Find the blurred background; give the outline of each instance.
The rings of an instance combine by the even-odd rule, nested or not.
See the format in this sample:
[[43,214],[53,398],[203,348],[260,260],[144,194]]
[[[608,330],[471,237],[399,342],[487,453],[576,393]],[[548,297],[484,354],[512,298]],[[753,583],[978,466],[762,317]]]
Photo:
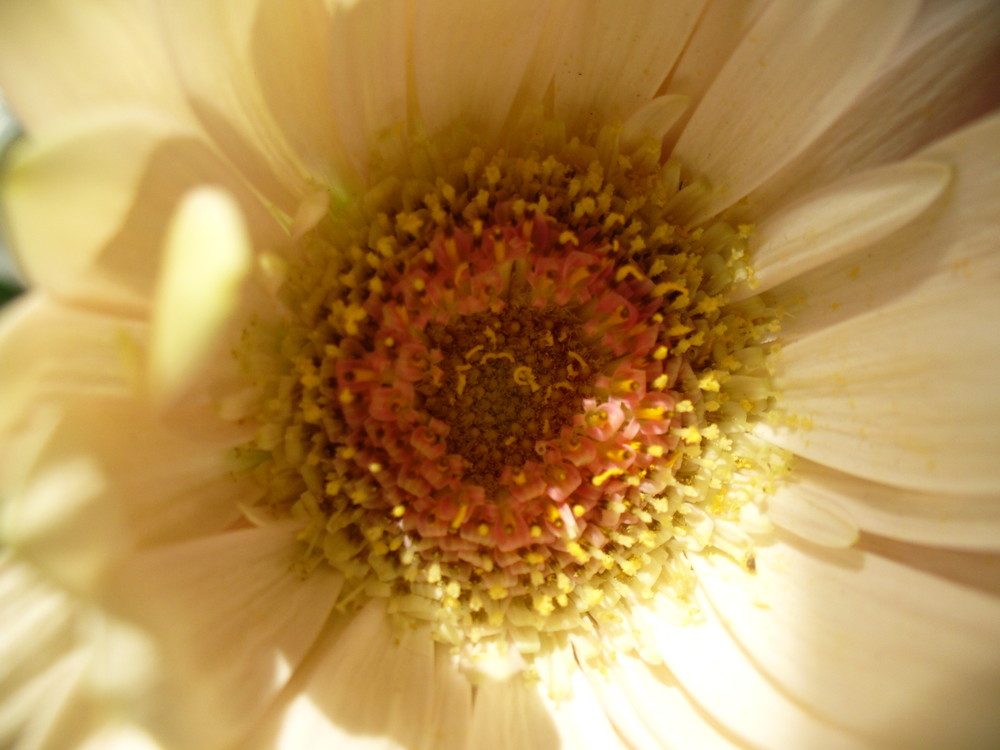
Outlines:
[[[21,292],[23,287],[17,273],[7,244],[6,231],[3,221],[3,216],[0,212],[0,306]],[[18,126],[10,114],[1,95],[0,98],[0,163],[9,145],[19,133]]]

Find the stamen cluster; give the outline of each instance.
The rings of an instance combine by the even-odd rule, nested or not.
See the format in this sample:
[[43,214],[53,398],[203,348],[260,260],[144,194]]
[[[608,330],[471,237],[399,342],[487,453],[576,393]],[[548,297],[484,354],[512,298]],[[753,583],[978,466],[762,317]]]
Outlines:
[[611,127],[586,140],[566,138],[558,126],[547,124],[519,150],[461,148],[454,141],[419,144],[365,195],[335,209],[301,242],[280,291],[285,312],[250,327],[241,354],[261,392],[261,427],[252,451],[272,509],[303,519],[309,565],[325,561],[345,574],[344,602],[389,597],[391,612],[431,622],[437,638],[460,645],[493,638],[513,642],[527,655],[561,631],[593,628],[664,589],[682,593],[691,582],[678,552],[712,545],[748,563],[752,547],[737,523],[770,481],[780,461],[747,438],[747,425],[770,405],[765,343],[777,328],[774,316],[759,299],[729,305],[726,289],[749,274],[744,255],[748,228],[686,226],[678,220],[697,185],[682,189],[680,167],[661,160],[653,143],[623,154]]

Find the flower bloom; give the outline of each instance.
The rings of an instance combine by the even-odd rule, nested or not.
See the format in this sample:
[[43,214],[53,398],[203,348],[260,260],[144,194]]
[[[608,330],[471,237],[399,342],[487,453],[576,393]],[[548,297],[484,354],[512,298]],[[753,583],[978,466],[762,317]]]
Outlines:
[[27,131],[6,162],[1,193],[8,233],[34,290],[4,315],[0,351],[10,365],[0,378],[3,658],[0,737],[17,747],[399,747],[404,748],[981,746],[1000,731],[991,703],[1000,688],[997,495],[1000,403],[995,394],[1000,147],[997,9],[984,2],[558,3],[218,2],[10,2],[0,8],[0,82]]

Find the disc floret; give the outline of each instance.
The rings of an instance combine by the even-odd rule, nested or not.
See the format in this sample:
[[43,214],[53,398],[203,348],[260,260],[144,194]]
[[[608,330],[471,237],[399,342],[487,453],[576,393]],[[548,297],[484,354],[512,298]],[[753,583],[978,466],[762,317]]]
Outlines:
[[730,305],[727,289],[748,277],[745,227],[685,225],[681,220],[688,197],[676,163],[662,164],[654,144],[623,152],[611,127],[588,140],[566,139],[558,126],[545,125],[520,148],[486,150],[438,142],[419,144],[365,195],[332,210],[298,245],[280,292],[284,312],[251,325],[241,353],[261,393],[260,430],[251,450],[263,459],[255,468],[274,511],[303,519],[309,565],[324,561],[344,573],[344,603],[385,596],[395,614],[431,623],[436,637],[459,646],[497,638],[531,655],[558,633],[612,627],[630,608],[664,591],[681,596],[691,585],[681,552],[716,547],[745,563],[753,546],[738,524],[780,470],[781,460],[749,437],[746,427],[766,411],[772,400],[766,362],[777,319],[758,298]]

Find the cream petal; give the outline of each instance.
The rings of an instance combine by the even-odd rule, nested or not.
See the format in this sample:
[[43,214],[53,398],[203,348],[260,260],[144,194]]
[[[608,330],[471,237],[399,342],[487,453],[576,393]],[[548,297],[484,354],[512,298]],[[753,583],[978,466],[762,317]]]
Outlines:
[[458,750],[466,746],[465,735],[472,690],[455,679],[458,675],[425,629],[395,629],[386,614],[384,602],[374,601],[327,634],[314,651],[315,655],[297,674],[283,697],[248,737],[249,747],[295,750],[308,746],[354,749]]
[[824,547],[843,548],[852,546],[859,538],[859,525],[850,512],[833,498],[820,494],[803,491],[798,473],[798,463],[793,478],[786,482],[782,482],[767,501],[767,518],[775,524],[810,542]]
[[0,90],[30,132],[61,120],[75,121],[86,114],[116,104],[142,104],[184,118],[190,117],[159,34],[155,4],[141,0],[110,0],[103,2],[75,2],[71,0],[10,0],[0,5]]
[[332,12],[330,50],[331,102],[334,112],[338,114],[338,131],[355,172],[366,176],[375,147],[391,134],[406,130],[412,123],[408,77],[410,68],[411,28],[408,6],[404,3],[384,2],[335,3]]
[[302,553],[295,540],[296,525],[283,523],[220,534],[182,544],[155,549],[123,564],[109,584],[105,598],[110,609],[139,622],[160,645],[162,662],[169,667],[151,724],[162,735],[185,747],[209,747],[239,738],[278,694],[314,643],[338,595],[342,579],[321,568],[305,578],[294,568]]
[[154,291],[165,229],[180,196],[196,185],[215,184],[236,195],[258,246],[267,247],[281,243],[280,229],[231,169],[190,129],[148,112],[113,111],[96,118],[76,119],[14,148],[0,193],[12,248],[18,254],[29,281],[60,296],[103,309],[115,309],[135,315],[145,314]]
[[520,677],[516,676],[504,682],[477,685],[469,733],[468,747],[483,750],[506,750],[511,747],[526,750],[544,750],[560,747],[559,736],[555,723],[540,695],[538,686],[529,684]]
[[[825,553],[781,541],[758,549],[755,593],[750,596],[743,572],[714,567],[703,560],[694,561],[700,579],[726,628],[767,677],[816,712],[867,737],[869,742],[904,747],[981,747],[985,738],[997,736],[1000,725],[993,703],[1000,692],[1000,600],[993,594],[973,589],[884,556],[861,549]],[[985,573],[996,580],[997,558]],[[913,547],[913,559],[920,559],[921,550]]]
[[886,484],[943,494],[992,493],[1000,486],[1000,469],[992,459],[1000,442],[995,426],[1000,407],[991,373],[1000,361],[995,336],[988,322],[1000,316],[1000,256],[996,252],[996,227],[1000,222],[1000,155],[995,146],[1000,136],[1000,116],[991,117],[929,148],[917,158],[951,164],[955,178],[945,196],[919,218],[868,251],[839,260],[775,289],[778,300],[794,309],[782,332],[793,342],[783,347],[777,384],[785,410],[800,418],[798,427],[779,424],[761,429],[761,434],[819,463]]
[[907,0],[887,2],[776,3],[768,8],[741,42],[695,110],[678,141],[674,155],[709,183],[714,194],[705,200],[694,220],[703,220],[732,205],[780,169],[821,134],[871,82],[912,19],[918,3]]
[[765,291],[781,283],[880,240],[911,221],[941,195],[950,180],[950,171],[945,165],[930,162],[912,161],[869,170],[835,183],[794,203],[762,222],[750,239],[757,284],[752,290],[748,288],[733,294],[734,300]]
[[[682,688],[710,717],[719,722],[736,742],[772,750],[793,750],[804,747],[842,750],[867,747],[865,743],[795,702],[790,695],[778,689],[757,667],[753,657],[740,648],[714,613],[708,601],[699,596],[704,621],[683,625],[675,625],[657,619],[655,612],[647,620],[647,626],[655,638],[666,666]],[[774,639],[785,639],[784,631],[774,630],[769,633]],[[700,558],[696,555],[689,558],[696,563]],[[745,587],[739,592],[746,597]]]
[[559,679],[568,682],[568,689],[565,696],[551,697],[543,687],[539,692],[540,697],[555,724],[559,739],[559,747],[573,748],[581,750],[629,750],[604,711],[598,698],[584,674],[576,665],[570,653],[563,662],[572,673]]
[[572,42],[555,68],[553,82],[555,116],[578,129],[588,121],[603,123],[621,122],[654,97],[670,73],[691,33],[704,5],[703,0],[687,0],[669,3],[632,0],[624,3],[602,4],[568,3],[557,23]]
[[249,32],[248,44],[255,76],[268,108],[284,139],[312,180],[326,186],[336,186],[343,180],[357,180],[340,135],[355,113],[337,109],[334,100],[336,86],[331,62],[334,37],[332,14],[324,0],[301,0],[291,5],[280,0],[261,0],[256,3],[237,4],[239,14],[245,11],[243,6],[256,6],[256,14]]
[[1000,6],[992,0],[950,0],[946,2],[924,3],[902,45],[894,52],[871,87],[814,144],[750,196],[746,207],[747,220],[769,213],[786,201],[788,195],[814,190],[849,173],[906,158],[930,142],[966,125],[1000,106]]
[[1000,139],[1000,114],[994,114],[935,144],[914,157],[917,162],[938,162],[952,169],[953,181],[940,200],[907,226],[869,248],[826,265],[776,288],[773,295],[794,313],[783,322],[783,339],[793,340],[858,315],[929,292],[951,290],[956,296],[969,294],[964,287],[972,278],[983,281],[1000,276],[1000,254],[996,253],[995,231],[1000,218],[1000,153],[995,145]]
[[1000,298],[995,280],[960,283],[953,289],[923,290],[881,309],[832,326],[783,348],[775,381],[783,416],[774,424],[759,425],[757,434],[808,459],[877,482],[918,490],[950,494],[995,493],[1000,486],[1000,467],[994,457],[1000,453],[1000,404],[994,372],[1000,367],[1000,356],[991,322],[1000,319]]
[[[69,307],[42,296],[30,296],[17,304],[0,331],[0,359],[19,363],[19,367],[0,370],[0,437],[5,445],[0,455],[0,492],[10,500],[12,510],[29,501],[29,489],[75,485],[61,500],[58,491],[49,492],[53,518],[66,517],[59,527],[76,540],[70,547],[92,543],[118,556],[131,546],[163,543],[226,529],[238,515],[237,503],[252,501],[259,489],[233,477],[229,449],[248,440],[244,430],[220,422],[211,408],[192,416],[186,430],[170,429],[133,394],[138,382],[138,362],[132,360],[130,340],[141,342],[146,338],[146,326],[113,316]],[[63,474],[66,466],[99,473],[101,491],[88,495]],[[92,535],[72,534],[75,512],[94,518]],[[74,497],[79,501],[73,514],[68,511]]]
[[774,514],[773,504],[778,498],[783,506],[801,505],[818,506],[828,513],[837,516],[844,515],[863,531],[911,543],[971,550],[1000,551],[1000,514],[997,509],[998,495],[977,496],[927,492],[913,489],[902,489],[861,479],[800,458],[795,461],[793,476],[779,487],[772,501],[769,515],[775,522],[812,541],[817,541]]
[[[292,215],[300,199],[310,192],[308,173],[290,139],[300,141],[301,133],[285,134],[270,106],[257,73],[257,66],[274,67],[263,76],[263,81],[273,90],[273,76],[302,60],[309,61],[309,67],[324,65],[312,38],[296,49],[293,35],[288,33],[296,28],[297,18],[271,31],[260,29],[259,24],[263,11],[269,0],[227,0],[223,2],[204,3],[199,0],[177,0],[161,11],[161,23],[175,68],[184,87],[190,106],[219,149],[237,166],[258,192],[287,215]],[[268,51],[276,61],[261,60],[259,48],[255,50],[255,34],[260,39],[276,41],[276,47]]]
[[511,116],[514,103],[534,59],[537,46],[545,41],[545,19],[551,11],[547,3],[534,0],[516,0],[500,4],[470,3],[459,0],[415,4],[413,24],[413,70],[416,97],[422,122],[432,135],[458,123],[471,127],[488,141],[496,138],[501,128]]
[[661,142],[668,132],[688,109],[691,102],[688,97],[677,95],[663,95],[655,98],[638,108],[623,124],[620,139],[620,143],[623,151],[636,148],[647,138],[654,139],[657,143]]
[[250,239],[238,206],[228,194],[216,189],[205,188],[187,194],[178,210],[168,232],[165,255],[153,309],[149,361],[150,391],[160,404],[168,402],[190,383],[219,340],[220,334],[239,305],[241,288],[250,270]]
[[735,750],[740,746],[725,735],[721,728],[705,718],[697,705],[693,704],[662,666],[652,666],[633,656],[619,653],[616,657],[614,666],[604,671],[583,665],[584,671],[604,710],[618,731],[631,747],[644,750],[697,748],[701,750]]

